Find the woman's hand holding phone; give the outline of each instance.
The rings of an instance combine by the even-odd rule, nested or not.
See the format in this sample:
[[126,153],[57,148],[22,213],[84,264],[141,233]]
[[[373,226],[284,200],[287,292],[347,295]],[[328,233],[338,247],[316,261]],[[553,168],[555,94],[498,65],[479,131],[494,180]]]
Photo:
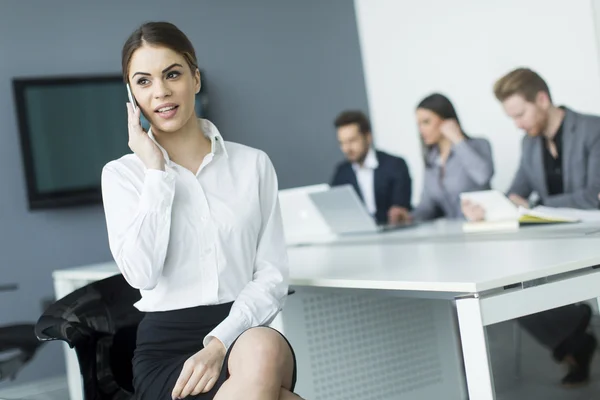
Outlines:
[[140,122],[140,116],[141,112],[139,107],[133,108],[132,103],[127,103],[128,119],[128,126],[129,138],[128,145],[133,152],[137,155],[148,169],[165,170],[165,161],[163,155],[158,146],[157,146],[143,129]]
[[465,139],[459,124],[455,119],[445,119],[439,127],[441,134],[453,143],[456,144]]

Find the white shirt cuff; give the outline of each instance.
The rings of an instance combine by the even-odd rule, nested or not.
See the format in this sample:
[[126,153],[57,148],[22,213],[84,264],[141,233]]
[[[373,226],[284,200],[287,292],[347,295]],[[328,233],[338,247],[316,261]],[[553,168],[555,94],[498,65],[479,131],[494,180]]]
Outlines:
[[247,329],[251,328],[251,324],[248,322],[246,317],[239,311],[234,308],[233,307],[228,317],[224,320],[207,335],[202,341],[205,348],[213,338],[219,339],[225,347],[228,350],[237,337]]

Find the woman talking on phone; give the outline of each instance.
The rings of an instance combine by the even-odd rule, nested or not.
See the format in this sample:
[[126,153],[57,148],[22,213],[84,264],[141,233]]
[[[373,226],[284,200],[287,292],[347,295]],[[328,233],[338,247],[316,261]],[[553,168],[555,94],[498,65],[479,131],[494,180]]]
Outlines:
[[[289,342],[276,330],[266,327],[281,310],[288,291],[288,262],[278,201],[278,185],[275,170],[268,156],[260,150],[225,141],[212,123],[195,115],[194,98],[200,89],[200,76],[195,51],[188,38],[174,24],[152,21],[141,26],[126,40],[122,52],[123,79],[130,86],[135,104],[127,103],[130,154],[108,163],[102,171],[102,190],[111,252],[122,274],[129,284],[141,291],[141,299],[135,306],[146,314],[139,326],[133,368],[136,398],[144,400],[162,400],[179,398],[229,400],[233,399],[292,400],[301,398],[293,393],[296,377],[296,360]],[[146,133],[140,124],[141,112],[151,124]]]
[[465,192],[490,189],[490,182],[494,172],[491,147],[486,139],[469,137],[462,128],[458,116],[452,103],[445,95],[434,93],[422,99],[416,108],[416,118],[423,149],[423,155],[425,167],[423,188],[420,202],[410,215],[407,210],[404,219],[422,221],[431,220],[436,218],[459,219],[464,218],[461,209],[460,193]]

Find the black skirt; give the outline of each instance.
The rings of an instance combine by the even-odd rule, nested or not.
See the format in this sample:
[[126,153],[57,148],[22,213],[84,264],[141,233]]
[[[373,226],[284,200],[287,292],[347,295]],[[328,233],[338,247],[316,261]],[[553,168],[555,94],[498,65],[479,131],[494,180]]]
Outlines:
[[[170,311],[146,313],[138,328],[136,347],[133,360],[133,369],[135,396],[136,400],[171,400],[171,394],[185,361],[203,348],[202,339],[228,316],[233,302],[219,305],[203,306]],[[209,392],[186,397],[186,399],[208,400],[213,399],[220,387],[229,378],[228,367],[228,360],[235,341],[227,351],[219,377],[213,388]],[[294,366],[292,392],[296,381],[296,360],[292,347],[282,334],[288,344],[294,356]]]

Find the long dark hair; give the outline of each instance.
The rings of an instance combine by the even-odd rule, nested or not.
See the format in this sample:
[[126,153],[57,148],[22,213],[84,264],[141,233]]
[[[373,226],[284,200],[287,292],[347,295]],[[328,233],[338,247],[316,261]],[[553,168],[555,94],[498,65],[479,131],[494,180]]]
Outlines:
[[[452,119],[456,120],[463,134],[467,140],[471,138],[464,132],[457,113],[451,101],[445,96],[439,93],[433,93],[422,99],[416,108],[419,109],[424,109],[432,112],[439,116],[442,120]],[[426,145],[421,137],[422,150],[424,161],[426,166],[431,166],[431,162],[428,158],[430,152],[435,145]]]

